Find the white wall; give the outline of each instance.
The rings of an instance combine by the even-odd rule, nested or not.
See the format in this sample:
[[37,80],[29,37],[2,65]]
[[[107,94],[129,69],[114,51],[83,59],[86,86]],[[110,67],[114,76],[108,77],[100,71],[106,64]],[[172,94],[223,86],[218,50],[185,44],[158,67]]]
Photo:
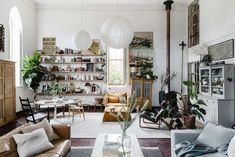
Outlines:
[[[35,31],[36,27],[36,23],[35,16],[36,18],[35,11],[35,7],[34,3],[30,0],[0,0],[0,24],[3,24],[5,28],[6,33],[5,34],[5,51],[4,53],[0,53],[0,59],[4,59],[8,60],[10,59],[9,44],[9,13],[12,7],[17,6],[19,10],[21,16],[23,28],[23,55],[27,54],[31,54],[35,49],[35,45],[36,35]],[[26,97],[31,96],[32,92],[26,87],[18,87],[16,90],[16,103],[17,103],[16,107],[16,111],[20,111],[21,107],[19,101],[19,96]]]
[[[234,6],[235,8],[235,1],[233,0],[228,0],[224,1],[218,0],[201,0],[199,4],[200,4],[200,42],[201,44],[205,43],[210,46],[211,45],[225,41],[229,39],[234,39],[235,37],[235,22],[234,17],[235,11]],[[190,54],[188,61],[190,62],[192,61],[199,60],[199,56],[192,54]],[[230,63],[234,64],[235,62],[235,58],[231,59],[225,60],[226,63]]]
[[[81,17],[80,6],[74,5],[73,6],[69,5],[39,5],[37,12],[37,48],[42,50],[42,37],[56,37],[57,43],[58,46],[63,49],[65,48],[74,48],[72,44],[72,35],[80,26]],[[160,6],[150,6],[140,5],[132,6],[124,5],[120,6],[119,15],[126,17],[132,25],[135,31],[150,31],[154,32],[154,73],[160,78],[161,75],[166,69],[165,65],[166,57],[166,18],[163,4]],[[171,33],[172,31],[171,41],[172,45],[171,46],[171,71],[174,71],[178,73],[177,77],[172,83],[172,90],[180,91],[180,84],[181,62],[181,49],[178,44],[182,41],[185,41],[186,37],[185,32],[186,28],[186,24],[185,19],[186,15],[185,6],[174,6],[172,13],[172,22]],[[93,38],[100,38],[100,29],[103,23],[109,18],[115,15],[115,6],[105,5],[94,6],[90,5],[85,7],[84,16],[84,26],[89,32]],[[158,104],[158,92],[160,88],[160,79],[158,79],[153,86],[153,103],[154,105]],[[124,89],[128,91],[131,89]],[[120,90],[124,90],[122,89],[117,89]]]

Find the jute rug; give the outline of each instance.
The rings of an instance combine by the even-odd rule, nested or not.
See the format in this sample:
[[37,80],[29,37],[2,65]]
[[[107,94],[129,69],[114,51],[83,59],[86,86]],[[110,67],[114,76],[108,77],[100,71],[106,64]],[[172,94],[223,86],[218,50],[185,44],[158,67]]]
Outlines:
[[[92,152],[92,147],[72,147],[70,153],[69,152],[68,157],[90,157]],[[158,147],[141,147],[142,151],[143,151],[144,157],[163,157],[162,153]]]
[[[55,120],[51,120],[52,125],[53,124],[67,124],[71,125],[71,137],[74,138],[96,138],[98,134],[102,133],[105,134],[117,134],[121,133],[121,129],[118,123],[119,122],[104,122],[102,121],[103,117],[103,113],[89,112],[85,114],[85,120],[81,119],[78,114],[75,117],[74,123],[72,123],[72,118],[68,119],[67,115],[64,117],[60,116]],[[139,127],[139,119],[137,118],[133,123],[129,129],[128,128],[127,133],[131,134],[135,134],[138,138],[170,138],[170,132],[167,128],[166,126],[162,126],[161,130],[149,129],[144,129]]]

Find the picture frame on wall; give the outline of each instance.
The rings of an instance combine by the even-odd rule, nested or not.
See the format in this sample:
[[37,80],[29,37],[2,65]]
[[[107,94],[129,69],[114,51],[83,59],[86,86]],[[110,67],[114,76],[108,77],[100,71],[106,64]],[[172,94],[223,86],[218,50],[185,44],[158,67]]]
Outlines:
[[153,49],[153,32],[134,32],[134,36],[132,41],[129,46],[129,49]]
[[223,60],[227,59],[234,58],[234,39],[230,39],[230,40],[225,41],[208,47],[208,53],[211,57],[213,62],[214,61]]
[[0,26],[0,52],[4,52],[5,50],[5,29],[3,25],[1,23]]

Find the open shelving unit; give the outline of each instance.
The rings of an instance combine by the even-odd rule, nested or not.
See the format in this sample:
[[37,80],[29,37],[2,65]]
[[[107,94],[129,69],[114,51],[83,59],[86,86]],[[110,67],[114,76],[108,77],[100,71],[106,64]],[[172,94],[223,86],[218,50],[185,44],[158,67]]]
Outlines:
[[[48,87],[53,81],[57,81],[64,86],[64,96],[101,96],[103,95],[102,91],[104,90],[100,88],[102,88],[106,82],[106,53],[96,54],[91,52],[88,54],[41,54],[41,65],[45,67],[52,74],[49,76],[44,76],[41,82],[41,95],[46,95]],[[75,87],[75,91],[70,91],[70,86]],[[90,86],[86,87],[88,83]]]

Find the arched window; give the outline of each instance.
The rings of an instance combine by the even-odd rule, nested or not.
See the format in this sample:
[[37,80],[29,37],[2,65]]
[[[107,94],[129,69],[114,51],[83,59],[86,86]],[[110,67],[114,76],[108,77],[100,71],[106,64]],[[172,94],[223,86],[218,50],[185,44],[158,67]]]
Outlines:
[[20,14],[18,9],[15,5],[10,11],[9,21],[10,31],[10,59],[16,62],[15,69],[16,85],[17,87],[22,86],[21,68],[22,66],[21,62],[22,52],[22,23]]

